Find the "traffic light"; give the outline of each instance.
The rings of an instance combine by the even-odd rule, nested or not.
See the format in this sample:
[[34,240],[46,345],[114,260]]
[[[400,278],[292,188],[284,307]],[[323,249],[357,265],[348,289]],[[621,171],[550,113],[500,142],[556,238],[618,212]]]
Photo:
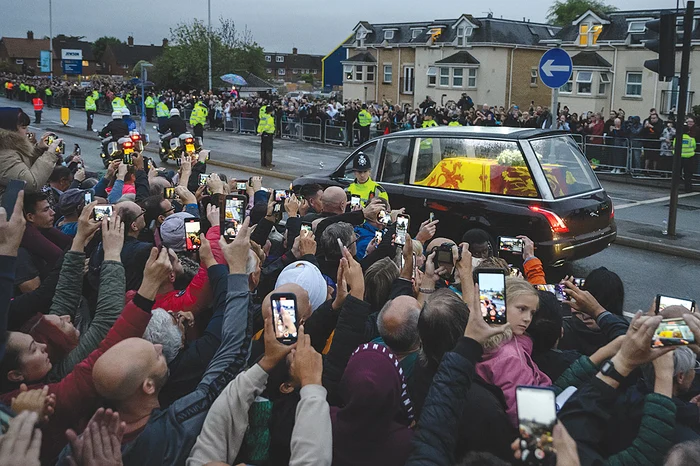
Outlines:
[[644,67],[658,74],[660,79],[672,79],[675,75],[675,64],[676,34],[676,13],[663,12],[659,19],[646,22],[646,29],[658,34],[658,39],[647,40],[644,47],[659,54],[658,59],[646,60],[644,63]]

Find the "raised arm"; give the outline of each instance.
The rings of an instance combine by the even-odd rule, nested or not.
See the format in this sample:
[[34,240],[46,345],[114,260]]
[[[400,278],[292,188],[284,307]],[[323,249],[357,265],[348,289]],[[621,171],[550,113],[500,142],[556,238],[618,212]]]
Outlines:
[[0,207],[0,360],[2,359],[5,349],[8,319],[8,314],[14,286],[15,265],[17,253],[26,225],[26,221],[22,211],[23,207],[24,191],[20,191],[9,221],[7,219],[7,213],[4,208]]

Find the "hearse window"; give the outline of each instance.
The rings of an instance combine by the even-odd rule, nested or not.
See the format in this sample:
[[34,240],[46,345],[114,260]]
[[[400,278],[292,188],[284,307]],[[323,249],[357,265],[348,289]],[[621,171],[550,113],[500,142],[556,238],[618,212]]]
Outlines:
[[523,197],[537,197],[538,193],[528,167],[516,142],[508,141],[456,138],[422,138],[419,144],[419,152],[412,184],[448,189]]
[[[363,148],[362,151],[369,157],[371,164],[371,175],[372,179],[376,180],[378,171],[379,159],[379,155],[377,149],[378,142],[372,142]],[[346,161],[344,168],[344,172],[339,175],[344,179],[354,181],[355,177],[352,170],[353,160],[355,154]]]
[[579,148],[572,138],[565,136],[558,136],[529,141],[546,175],[548,183],[554,196],[558,198],[579,194],[599,189],[600,185],[585,158],[581,153]]
[[383,148],[384,154],[384,164],[383,174],[380,181],[384,182],[398,184],[404,184],[406,175],[409,169],[409,164],[410,156],[409,152],[411,145],[411,138],[390,138],[384,140]]

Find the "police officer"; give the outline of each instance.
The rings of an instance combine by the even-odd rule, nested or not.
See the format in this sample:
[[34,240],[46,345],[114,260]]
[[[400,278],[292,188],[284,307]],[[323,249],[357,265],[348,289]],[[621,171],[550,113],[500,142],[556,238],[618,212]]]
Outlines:
[[258,135],[261,136],[261,166],[267,168],[271,169],[275,166],[272,162],[273,141],[275,133],[275,120],[273,114],[274,108],[270,105],[263,107],[266,110],[259,113],[260,121],[257,128]]
[[[117,142],[121,138],[127,136],[129,133],[128,125],[122,118],[121,112],[112,112],[112,120],[99,132],[99,136],[104,139],[105,138],[110,137],[112,142]],[[109,141],[103,142],[103,152],[107,154],[106,146]]]
[[94,115],[97,109],[96,101],[95,100],[94,95],[95,94],[91,93],[86,96],[85,103],[85,109],[87,117],[87,131],[92,131],[92,127],[94,120]]
[[123,120],[127,125],[129,132],[137,130],[136,129],[136,122],[132,119],[130,110],[127,107],[122,113],[122,118]]
[[451,120],[448,124],[448,126],[462,126],[459,120],[459,115],[455,113],[455,115],[454,113]]
[[169,111],[170,118],[168,119],[163,127],[164,133],[172,133],[173,137],[177,137],[186,132],[187,132],[186,122],[182,119],[179,110],[176,108],[174,108]]
[[52,107],[53,101],[53,93],[50,87],[47,86],[44,91],[46,100],[46,105],[50,108]]
[[357,119],[360,129],[360,145],[368,140],[369,140],[370,128],[371,123],[372,119],[371,114],[367,110],[367,105],[363,103],[361,108],[363,109],[358,113]]
[[[166,127],[168,122],[168,118],[170,115],[170,111],[168,107],[165,102],[165,97],[161,96],[156,106],[156,115],[159,127],[158,130],[161,133],[166,133],[165,127]],[[179,117],[179,110],[178,115]]]
[[152,122],[154,112],[156,105],[155,99],[154,99],[152,94],[149,93],[147,97],[146,96],[144,104],[146,111],[146,118],[148,122]]
[[438,126],[437,122],[434,119],[434,113],[431,108],[428,112],[427,111],[422,124],[422,128],[425,128]]
[[118,95],[113,98],[111,105],[112,103],[112,108],[113,112],[118,112],[123,113],[125,109],[127,109],[124,99]]
[[353,160],[353,164],[352,169],[355,176],[354,182],[349,185],[348,192],[352,195],[357,195],[361,198],[361,203],[364,208],[373,197],[380,197],[388,201],[388,195],[382,186],[378,183],[372,180],[370,172],[371,168],[371,163],[369,159],[363,152],[359,152]]
[[208,114],[208,110],[202,101],[197,101],[193,109],[192,113],[190,117],[190,124],[193,128],[193,132],[195,137],[199,137],[203,139],[204,124],[206,123],[207,118]]

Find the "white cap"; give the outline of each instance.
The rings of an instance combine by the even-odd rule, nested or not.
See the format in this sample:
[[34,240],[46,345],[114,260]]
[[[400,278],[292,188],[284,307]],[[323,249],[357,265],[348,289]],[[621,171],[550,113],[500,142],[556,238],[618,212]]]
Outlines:
[[178,109],[176,108],[174,108],[170,110],[170,116],[176,116],[174,115],[180,116],[180,113]]
[[121,112],[117,110],[112,112],[111,117],[114,119],[120,118],[122,117],[122,113]]

